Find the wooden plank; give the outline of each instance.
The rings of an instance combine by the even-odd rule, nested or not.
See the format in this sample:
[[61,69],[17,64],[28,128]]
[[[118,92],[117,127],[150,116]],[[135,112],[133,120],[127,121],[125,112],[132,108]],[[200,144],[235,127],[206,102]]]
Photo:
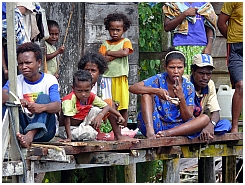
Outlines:
[[179,164],[180,159],[179,158],[175,158],[173,159],[172,159],[164,161],[163,174],[163,183],[179,183],[180,181],[179,170],[179,166],[180,162]]
[[215,175],[215,171],[214,158],[212,157],[201,157],[198,161],[198,182],[201,183],[215,183],[216,181]]
[[222,157],[222,183],[235,183],[236,181],[236,156],[224,156],[226,157]]
[[235,156],[243,155],[243,146],[233,146],[231,147],[226,144],[211,144],[207,145],[201,145],[185,146],[181,146],[182,152],[182,157],[185,158],[192,158],[209,157],[228,156]]
[[136,164],[131,164],[129,165],[125,165],[124,168],[125,179],[125,183],[136,183]]
[[8,109],[7,109],[4,116],[2,126],[2,162],[4,159],[5,155],[8,144],[10,139],[9,126],[9,120]]
[[[202,141],[198,139],[200,138],[190,139],[184,136],[179,136],[177,137],[168,137],[153,139],[139,139],[139,143],[135,143],[128,141],[121,142],[113,141],[87,141],[87,146],[78,147],[64,146],[60,146],[65,148],[66,154],[78,154],[84,152],[106,151],[123,150],[130,150],[137,149],[152,148],[164,146],[173,146],[190,145],[200,143],[205,143],[205,141]],[[215,135],[212,143],[221,142],[225,142],[235,140],[242,140],[243,138],[243,133],[228,133],[221,136],[219,136]]]
[[19,161],[15,161],[3,162],[2,165],[2,176],[6,176],[21,175],[23,174],[23,165],[22,161],[18,160]]

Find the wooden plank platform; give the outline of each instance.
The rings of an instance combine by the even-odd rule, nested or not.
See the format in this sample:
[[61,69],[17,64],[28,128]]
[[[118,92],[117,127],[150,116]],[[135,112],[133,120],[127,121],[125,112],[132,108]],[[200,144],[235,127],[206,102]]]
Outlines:
[[[29,149],[22,149],[22,152],[26,159],[28,167],[27,173],[29,174],[27,182],[34,182],[34,175],[35,173],[77,169],[97,167],[108,167],[118,165],[123,165],[127,169],[131,169],[130,173],[135,173],[136,163],[158,160],[166,160],[166,168],[171,168],[172,170],[167,170],[164,175],[165,179],[164,182],[179,182],[178,167],[180,157],[181,158],[207,158],[219,156],[230,158],[243,155],[243,133],[228,133],[221,136],[214,136],[213,142],[207,145],[204,141],[201,141],[197,138],[191,140],[184,136],[159,138],[155,139],[139,139],[137,143],[133,143],[128,141],[124,142],[110,141],[88,141],[63,143],[57,142],[37,143]],[[23,161],[4,161],[2,167],[2,176],[23,175]],[[125,177],[128,182],[136,182],[135,176],[134,174],[131,178]],[[229,179],[223,182],[234,182],[234,180],[229,180]],[[173,179],[173,172],[174,171],[175,176]],[[227,169],[225,172],[228,174]]]
[[[139,139],[137,143],[135,143],[128,141],[121,142],[113,141],[89,141],[77,142],[61,143],[57,142],[39,143],[40,144],[45,144],[59,146],[60,148],[64,148],[67,155],[71,155],[78,154],[84,152],[110,151],[125,150],[133,150],[140,149],[155,148],[165,146],[180,146],[184,145],[201,144],[205,144],[205,141],[201,141],[199,138],[191,139],[188,138],[184,136],[179,136],[177,137],[168,137],[153,139]],[[221,136],[215,135],[212,144],[215,143],[224,143],[238,141],[243,139],[243,133],[228,133]]]

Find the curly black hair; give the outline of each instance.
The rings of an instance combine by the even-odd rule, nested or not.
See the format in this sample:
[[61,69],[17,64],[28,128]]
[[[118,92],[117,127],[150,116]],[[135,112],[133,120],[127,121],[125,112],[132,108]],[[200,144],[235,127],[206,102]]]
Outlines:
[[42,61],[42,53],[41,49],[38,44],[31,42],[27,42],[23,44],[22,43],[19,47],[18,45],[17,52],[17,59],[20,53],[29,52],[34,52],[34,56],[35,56],[37,62],[40,58]]
[[109,14],[104,20],[105,29],[108,30],[109,30],[110,24],[110,22],[115,21],[123,21],[123,27],[124,31],[127,31],[130,27],[131,23],[132,24],[130,20],[128,19],[126,15],[118,13],[112,13],[114,14]]
[[79,70],[77,71],[73,74],[73,86],[76,87],[78,82],[80,81],[85,82],[89,82],[92,87],[92,75],[90,74],[91,73],[85,70]]
[[99,73],[102,74],[108,69],[108,65],[106,61],[105,60],[105,59],[100,53],[96,52],[91,52],[87,53],[82,57],[78,63],[78,70],[83,70],[86,64],[86,63],[90,62],[96,64],[99,70]]

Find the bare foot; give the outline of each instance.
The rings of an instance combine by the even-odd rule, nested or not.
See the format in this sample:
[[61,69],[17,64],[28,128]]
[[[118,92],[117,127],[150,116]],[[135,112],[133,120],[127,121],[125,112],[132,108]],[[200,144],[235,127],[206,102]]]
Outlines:
[[20,142],[21,146],[25,148],[29,148],[30,147],[33,140],[33,137],[29,137],[26,133],[26,135],[20,134],[22,133],[17,132],[16,135],[18,139]]
[[119,137],[114,139],[121,142],[124,141],[132,141],[134,143],[138,143],[139,141],[139,139],[134,138],[127,136],[122,135]]
[[238,133],[238,128],[232,128],[230,132],[231,133]]

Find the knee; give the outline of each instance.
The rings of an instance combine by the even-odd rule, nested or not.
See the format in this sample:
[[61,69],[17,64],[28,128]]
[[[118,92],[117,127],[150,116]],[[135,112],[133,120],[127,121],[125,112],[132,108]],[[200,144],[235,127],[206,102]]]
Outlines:
[[200,121],[205,125],[203,126],[207,126],[209,124],[210,120],[209,116],[205,114],[202,114],[198,117],[202,120]]
[[45,94],[39,94],[35,102],[41,104],[47,104],[51,102],[49,95]]
[[143,94],[141,98],[141,102],[151,102],[152,100],[152,96],[149,94]]
[[235,84],[235,90],[238,94],[242,96],[243,94],[243,81],[242,80],[238,82]]

